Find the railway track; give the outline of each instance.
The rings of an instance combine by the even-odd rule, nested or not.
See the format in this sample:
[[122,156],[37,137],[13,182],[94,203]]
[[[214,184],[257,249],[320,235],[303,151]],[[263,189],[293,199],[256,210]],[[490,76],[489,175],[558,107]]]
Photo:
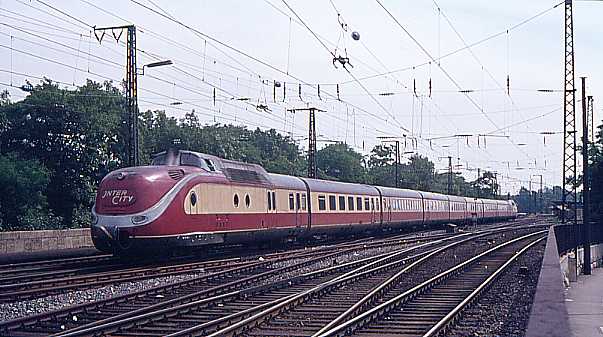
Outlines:
[[235,291],[244,287],[254,286],[266,279],[273,278],[282,273],[286,273],[304,268],[312,264],[327,260],[333,260],[338,256],[360,250],[373,249],[377,250],[392,246],[404,246],[414,242],[434,240],[434,236],[420,238],[388,240],[370,243],[360,242],[332,247],[330,251],[326,249],[305,250],[286,253],[277,253],[273,259],[268,259],[249,261],[243,266],[237,266],[214,273],[175,283],[119,296],[113,298],[75,306],[64,309],[0,323],[0,335],[6,336],[33,335],[46,335],[50,333],[56,333],[69,329],[121,319],[200,300],[206,297]]
[[383,303],[332,328],[319,331],[315,336],[372,336],[385,333],[389,336],[414,336],[433,337],[446,332],[448,328],[460,318],[464,309],[477,299],[519,256],[545,239],[545,232],[543,231],[520,237],[492,248],[427,280]]
[[[31,299],[65,292],[77,289],[87,289],[126,282],[139,281],[158,277],[171,276],[203,272],[212,273],[231,267],[245,265],[258,258],[267,259],[275,259],[289,255],[293,252],[304,252],[310,254],[306,248],[297,250],[206,261],[197,261],[190,259],[167,261],[160,264],[147,264],[125,263],[117,259],[105,256],[99,259],[91,258],[78,258],[67,261],[58,260],[55,265],[50,262],[37,263],[31,263],[34,267],[29,267],[29,263],[19,264],[18,268],[6,268],[0,275],[0,303]],[[406,234],[383,239],[366,238],[344,243],[315,247],[315,249],[337,249],[341,247],[352,248],[367,248],[397,244],[402,240],[423,240],[426,236],[414,234]],[[447,234],[435,234],[431,233],[430,238],[443,237]]]
[[[248,336],[313,336],[320,335],[344,321],[391,300],[399,294],[411,289],[418,283],[425,282],[447,268],[454,268],[471,260],[470,256],[488,251],[495,242],[491,236],[483,235],[480,237],[468,238],[459,242],[455,242],[419,257],[415,262],[408,261],[400,268],[389,268],[391,265],[382,265],[366,271],[357,272],[349,276],[322,284],[312,289],[282,300],[267,308],[258,308],[255,312],[244,319],[208,334],[203,325],[187,329],[168,336],[198,336],[202,335],[217,336],[243,335]],[[386,329],[379,332],[388,336],[390,334]],[[465,254],[467,258],[461,258],[456,254]],[[479,245],[475,245],[482,239],[486,239]],[[521,232],[513,236],[522,237]],[[406,336],[413,336],[416,334],[410,333]],[[344,334],[350,332],[345,329]],[[372,335],[377,334],[373,330]]]
[[[14,336],[50,333],[56,333],[61,336],[109,335],[118,336],[162,336],[173,331],[176,335],[203,335],[220,330],[234,322],[241,322],[271,306],[282,304],[282,301],[315,288],[338,289],[340,285],[331,282],[341,280],[348,285],[353,285],[351,279],[357,280],[369,276],[376,276],[385,270],[391,272],[413,263],[429,254],[434,254],[434,249],[439,250],[443,244],[450,244],[450,238],[440,240],[438,248],[429,243],[413,249],[407,248],[352,262],[325,266],[316,270],[283,278],[259,281],[255,275],[248,278],[246,286],[233,287],[235,284],[226,284],[221,289],[201,290],[198,296],[187,301],[178,300],[166,305],[152,305],[142,309],[134,309],[135,313],[126,315],[114,311],[111,318],[103,319],[99,317],[86,318],[77,314],[78,322],[91,322],[85,325],[70,323],[68,315],[61,320],[51,319],[49,323],[39,322],[30,322],[29,326],[22,321],[20,327],[14,325],[4,331]],[[469,240],[466,233],[456,238],[462,242],[480,239],[473,237]],[[504,233],[514,229],[494,229],[498,233]],[[481,233],[483,243],[491,233]],[[61,333],[60,322],[64,325],[63,329],[72,329]],[[297,270],[301,266],[294,266],[292,270]],[[134,310],[125,306],[123,310]],[[280,275],[287,272],[279,270]],[[100,312],[107,312],[101,308]]]

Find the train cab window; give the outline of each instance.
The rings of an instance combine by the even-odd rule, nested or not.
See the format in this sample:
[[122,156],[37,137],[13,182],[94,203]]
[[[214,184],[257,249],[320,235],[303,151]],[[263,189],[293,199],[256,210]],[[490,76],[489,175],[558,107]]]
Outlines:
[[336,206],[336,197],[333,195],[329,195],[329,210],[333,211],[337,209]]
[[365,210],[371,210],[370,205],[370,200],[369,198],[365,198],[364,205]]
[[271,193],[270,190],[268,193],[267,191],[268,210],[272,210],[273,209]]
[[187,166],[191,166],[201,168],[205,168],[200,157],[190,153],[181,153],[180,156],[180,165]]
[[356,207],[358,211],[362,211],[362,197],[356,197],[356,206],[358,207]]
[[306,207],[307,203],[306,195],[305,193],[301,195],[301,209],[305,211],[307,206]]
[[215,167],[213,163],[210,159],[204,159],[204,161],[209,169],[209,170],[213,172],[216,171]]
[[354,209],[354,197],[350,196],[348,198],[348,207],[350,211],[353,211]]
[[301,204],[300,193],[296,193],[296,209],[299,210],[301,209]]
[[339,210],[346,210],[345,199],[346,199],[345,196],[339,196],[338,199],[339,206]]
[[249,195],[247,193],[245,196],[245,204],[248,209],[250,206],[251,200]]
[[233,201],[234,207],[237,208],[239,207],[239,198],[238,194],[234,194]]
[[289,210],[294,210],[294,197],[293,193],[290,193],[289,196]]
[[322,211],[326,210],[326,197],[323,195],[319,195],[318,198],[318,202],[319,210],[323,210]]

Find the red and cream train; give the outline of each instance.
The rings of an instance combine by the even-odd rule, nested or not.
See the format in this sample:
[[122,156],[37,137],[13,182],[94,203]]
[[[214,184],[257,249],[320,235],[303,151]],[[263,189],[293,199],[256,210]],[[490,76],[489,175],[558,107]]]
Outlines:
[[267,173],[261,166],[222,159],[214,156],[188,151],[167,151],[156,156],[150,166],[125,168],[110,173],[101,182],[93,209],[92,239],[96,247],[103,251],[117,253],[133,251],[196,247],[210,244],[251,243],[274,240],[288,240],[321,235],[338,235],[362,231],[395,229],[403,226],[502,220],[516,217],[517,209],[513,201],[480,199],[385,187],[337,182]]

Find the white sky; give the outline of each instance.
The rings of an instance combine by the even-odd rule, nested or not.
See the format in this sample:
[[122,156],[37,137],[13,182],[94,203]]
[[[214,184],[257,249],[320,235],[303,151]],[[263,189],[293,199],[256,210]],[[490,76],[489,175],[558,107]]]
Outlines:
[[[290,77],[203,37],[131,1],[65,0],[0,0],[0,89],[8,88],[14,101],[23,98],[26,93],[6,85],[22,85],[27,78],[36,84],[38,76],[80,86],[86,79],[120,81],[124,76],[125,52],[125,32],[119,46],[109,34],[99,43],[84,23],[97,27],[135,23],[137,30],[138,66],[162,59],[173,60],[174,66],[145,69],[145,76],[139,76],[139,104],[141,109],[165,109],[169,115],[180,117],[194,108],[202,121],[241,124],[251,127],[274,128],[298,138],[305,146],[308,114],[300,112],[294,116],[285,109],[313,106],[327,110],[317,115],[317,131],[321,139],[345,141],[364,154],[381,141],[376,136],[407,136],[407,150],[426,155],[442,170],[447,166],[447,159],[438,157],[453,155],[459,171],[470,179],[475,179],[477,169],[498,171],[503,193],[515,192],[535,175],[543,174],[546,185],[561,184],[562,134],[543,136],[540,132],[563,131],[562,92],[540,93],[537,89],[563,89],[564,18],[562,5],[506,34],[507,29],[553,6],[558,2],[547,0],[517,1],[440,0],[441,15],[433,1],[401,1],[383,0],[383,4],[434,58],[463,47],[463,43],[447,23],[446,16],[469,45],[497,33],[502,35],[440,60],[441,66],[468,94],[475,106],[435,64],[428,65],[429,58],[386,13],[375,0],[357,1],[332,0],[349,28],[345,33],[339,25],[336,11],[329,0],[285,0],[331,50],[343,55],[345,47],[353,68],[349,68],[354,77],[360,78],[398,69],[408,70],[360,81],[375,100],[343,69],[334,67],[329,53],[306,28],[301,25],[282,0],[202,1],[135,0],[157,11],[164,10],[181,22],[295,77]],[[576,58],[576,77],[588,75],[588,94],[598,92],[603,84],[597,74],[602,52],[596,38],[601,35],[600,17],[603,13],[603,3],[579,1],[574,4]],[[273,103],[273,84],[275,80],[286,84],[287,93],[284,98],[280,87]],[[430,138],[451,136],[457,134],[472,134],[469,138],[436,139],[429,142]],[[598,97],[594,94],[596,125],[599,121]],[[254,107],[266,103],[272,112],[259,111]],[[508,137],[491,137],[478,139],[476,135],[488,133]],[[510,77],[511,96],[506,95],[506,75]],[[79,22],[50,8],[45,3],[84,22]],[[352,30],[360,33],[360,42],[350,38]],[[300,80],[308,84],[302,85],[302,101],[297,93]],[[336,98],[336,83],[340,83],[340,102]],[[213,103],[213,87],[217,89],[217,103]],[[321,100],[317,94],[317,83],[321,85]],[[433,84],[430,98],[428,87],[429,78]],[[418,97],[413,95],[413,81],[416,85]],[[578,102],[576,114],[581,115],[581,106]],[[120,16],[124,21],[101,10]]]

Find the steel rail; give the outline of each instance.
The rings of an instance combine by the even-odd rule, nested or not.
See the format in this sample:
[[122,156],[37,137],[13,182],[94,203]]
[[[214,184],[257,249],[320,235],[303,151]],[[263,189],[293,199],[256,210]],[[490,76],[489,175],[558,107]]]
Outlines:
[[[398,261],[381,266],[365,271],[352,271],[335,279],[326,282],[306,291],[284,300],[274,305],[243,320],[224,328],[209,335],[210,336],[232,336],[243,333],[250,328],[259,324],[285,311],[302,304],[308,300],[332,289],[339,287],[343,284],[353,283],[360,279],[365,278],[376,273],[386,270],[385,268],[394,267],[398,264],[404,264],[409,261]],[[498,232],[509,230],[508,228],[485,231],[479,234],[451,244],[433,251],[425,253],[428,257],[421,255],[415,257],[420,261],[413,261],[410,266],[405,267],[401,273],[397,273],[398,277],[420,263],[428,259],[433,256],[459,244]]]
[[547,232],[544,230],[528,234],[503,243],[477,255],[431,278],[393,298],[362,313],[316,336],[345,336],[349,335],[357,328],[365,325],[369,322],[382,316],[394,308],[411,300],[420,294],[425,292],[454,275],[456,275],[466,268],[472,265],[486,256],[510,245],[539,235],[544,235],[536,241],[542,240]]
[[[181,312],[187,312],[193,308],[208,304],[213,302],[238,295],[249,294],[272,286],[286,284],[306,278],[316,277],[340,269],[344,269],[352,265],[377,259],[382,255],[387,255],[391,253],[383,253],[383,254],[340,265],[327,267],[323,270],[312,272],[289,279],[277,281],[272,284],[229,292],[226,297],[220,297],[225,294],[215,290],[211,293],[205,294],[195,294],[202,299],[167,308],[163,305],[157,305],[150,307],[146,307],[144,311],[138,315],[125,317],[115,317],[105,320],[96,322],[61,333],[55,336],[67,337],[80,336],[103,333],[115,330],[121,327],[134,325],[149,322],[156,318],[161,318],[175,315]],[[235,281],[215,288],[225,288],[230,287],[234,284],[240,285],[241,282],[248,284],[254,283],[266,276],[274,275],[282,272],[286,270],[294,270],[303,266],[322,260],[334,257],[351,252],[356,249],[348,248],[322,256],[287,267],[277,269],[257,275],[252,275],[241,281]],[[220,296],[206,297],[200,295],[213,295],[220,294]],[[414,246],[407,249],[416,249]],[[430,242],[423,245],[431,244]]]
[[543,237],[533,241],[529,244],[517,252],[491,275],[449,313],[437,323],[427,332],[422,337],[432,337],[436,336],[447,328],[451,324],[455,323],[458,319],[463,310],[475,302],[481,295],[484,291],[488,289],[499,276],[519,257],[535,245],[547,237]]

